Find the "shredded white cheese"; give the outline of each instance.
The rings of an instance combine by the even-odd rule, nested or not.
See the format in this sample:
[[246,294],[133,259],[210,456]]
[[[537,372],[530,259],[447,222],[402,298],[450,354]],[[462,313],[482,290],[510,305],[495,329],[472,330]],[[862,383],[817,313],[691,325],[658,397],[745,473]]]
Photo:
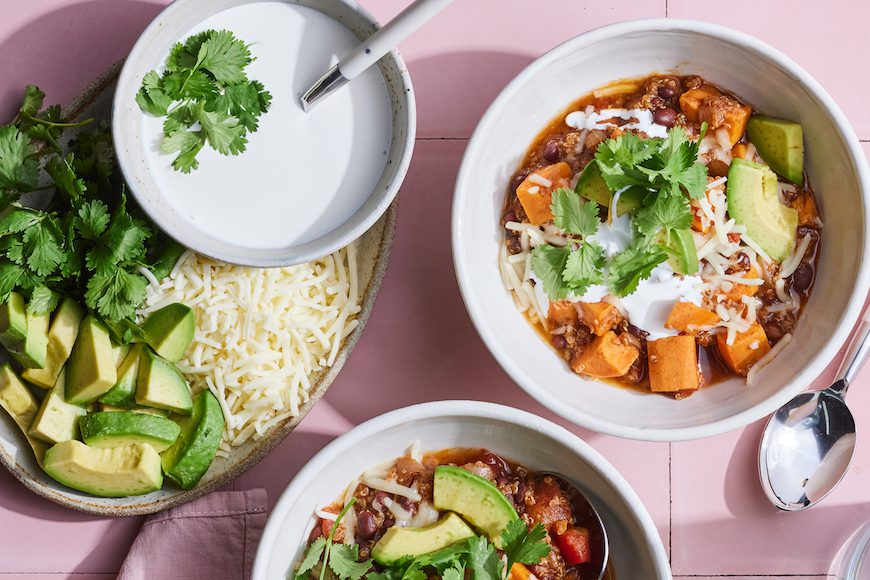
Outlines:
[[144,307],[139,312],[141,318],[172,302],[181,302],[193,308],[196,318],[196,330],[192,344],[178,366],[190,382],[194,392],[208,389],[217,397],[226,419],[224,439],[218,453],[225,457],[232,446],[239,446],[251,438],[259,439],[272,427],[289,417],[298,416],[300,407],[309,399],[315,375],[333,364],[343,341],[357,326],[360,292],[356,261],[356,248],[354,244],[321,259],[293,267],[265,269],[248,268],[219,263],[187,251],[161,284],[148,286]]
[[787,332],[774,346],[749,369],[746,379],[748,385],[751,385],[758,373],[774,359],[792,340],[792,335]]
[[410,487],[404,486],[394,481],[375,477],[369,477],[366,473],[360,481],[365,485],[373,489],[402,496],[414,501],[420,501],[422,498],[418,491]]

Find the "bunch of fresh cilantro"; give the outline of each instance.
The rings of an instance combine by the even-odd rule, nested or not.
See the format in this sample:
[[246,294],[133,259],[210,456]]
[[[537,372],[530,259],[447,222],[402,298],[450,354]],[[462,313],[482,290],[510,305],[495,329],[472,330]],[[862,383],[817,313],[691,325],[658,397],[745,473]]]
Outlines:
[[[53,311],[62,295],[78,299],[123,335],[137,308],[144,300],[147,281],[138,268],[147,268],[159,279],[167,274],[182,251],[180,246],[155,233],[127,204],[122,185],[113,180],[113,153],[110,135],[105,125],[79,134],[69,147],[70,152],[63,156],[60,140],[64,129],[91,123],[64,123],[58,105],[42,110],[44,93],[30,84],[26,89],[22,107],[12,123],[0,127],[0,302],[4,302],[11,291],[18,291],[28,298],[28,311],[37,314]],[[52,189],[53,194],[47,206],[41,209],[24,205],[18,200],[24,193]]]
[[555,225],[569,235],[566,246],[540,245],[532,251],[532,269],[541,281],[548,296],[553,300],[562,299],[571,294],[582,296],[590,285],[605,283],[614,295],[622,297],[633,293],[641,280],[648,278],[654,268],[672,256],[681,257],[677,272],[689,275],[697,270],[697,256],[689,230],[693,221],[690,200],[705,196],[707,180],[707,167],[698,161],[698,147],[705,130],[703,126],[698,141],[692,141],[681,127],[677,126],[669,130],[666,138],[644,138],[629,132],[603,142],[597,147],[594,161],[612,194],[628,195],[643,201],[631,216],[634,234],[631,246],[607,260],[602,248],[587,239],[597,232],[600,224],[597,204],[583,200],[577,191],[559,189],[553,193],[551,206]]
[[[522,520],[514,520],[503,531],[500,539],[502,556],[496,548],[486,537],[477,536],[432,553],[405,559],[381,571],[372,571],[373,563],[369,560],[358,562],[358,545],[333,544],[334,530],[355,501],[351,500],[340,513],[328,538],[319,538],[310,545],[296,573],[296,580],[324,579],[327,569],[342,580],[425,580],[433,573],[447,580],[463,580],[469,571],[475,580],[506,580],[514,563],[534,565],[549,554],[551,549],[546,540],[546,531],[540,523],[530,530]],[[314,571],[319,565],[319,572]]]
[[189,37],[184,43],[177,43],[169,54],[163,75],[151,70],[145,75],[136,99],[141,109],[157,117],[165,117],[161,147],[164,153],[177,154],[172,164],[173,168],[184,173],[199,168],[196,156],[206,143],[223,155],[236,155],[245,150],[247,142],[246,134],[258,130],[258,118],[268,110],[272,96],[259,81],[248,79],[244,70],[253,60],[248,46],[227,30],[208,30]]

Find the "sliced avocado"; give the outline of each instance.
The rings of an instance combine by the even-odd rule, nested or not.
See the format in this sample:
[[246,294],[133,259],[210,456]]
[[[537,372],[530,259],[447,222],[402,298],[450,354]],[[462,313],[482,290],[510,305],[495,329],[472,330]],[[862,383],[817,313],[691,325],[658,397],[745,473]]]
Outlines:
[[98,448],[124,447],[138,443],[144,443],[150,445],[160,453],[172,445],[178,437],[180,430],[178,424],[171,420],[157,416],[133,412],[96,412],[88,415],[80,420],[79,425],[84,442],[90,446]]
[[371,551],[372,560],[381,565],[388,566],[406,558],[412,558],[434,552],[475,536],[474,531],[458,516],[454,513],[448,513],[435,523],[417,528],[391,527],[374,546]]
[[459,514],[475,527],[484,533],[496,546],[500,547],[502,532],[510,522],[519,518],[512,504],[498,488],[489,481],[457,466],[444,465],[436,467],[434,475],[433,492],[433,504],[436,509],[453,511]]
[[135,406],[128,408],[122,408],[103,403],[99,405],[100,410],[104,412],[131,412],[151,415],[165,418],[169,418],[170,412],[166,410],[147,407]]
[[23,298],[18,292],[10,292],[8,299],[0,308],[0,344],[11,350],[20,350],[22,341],[26,338],[27,326],[25,303]]
[[15,422],[23,433],[34,452],[38,463],[42,464],[44,454],[48,447],[45,443],[31,436],[29,432],[30,427],[39,409],[39,405],[33,394],[23,383],[12,369],[10,365],[7,363],[0,366],[0,405],[10,416]]
[[193,407],[189,386],[181,373],[173,363],[157,355],[149,348],[142,348],[137,379],[137,387],[135,400],[138,405],[148,406],[167,410],[184,415],[190,415]]
[[738,223],[746,226],[746,234],[751,238],[772,258],[781,262],[789,256],[795,244],[799,216],[797,211],[781,203],[779,199],[777,176],[767,166],[738,158],[733,160],[728,175],[726,195],[729,215]]
[[117,381],[117,374],[111,342],[107,330],[104,325],[95,319],[92,315],[88,315],[81,322],[78,335],[68,362],[65,368],[66,382],[66,400],[71,403],[83,405],[91,402],[107,392]]
[[78,421],[88,413],[85,408],[65,402],[65,379],[62,374],[55,385],[45,396],[39,411],[32,424],[29,431],[33,436],[53,444],[68,440],[77,438],[79,432]]
[[164,472],[183,489],[192,489],[207,471],[213,460],[221,440],[224,424],[224,419],[220,405],[215,396],[209,390],[201,391],[194,399],[192,415],[180,421],[181,432],[175,444],[162,453],[162,463]]
[[145,494],[158,490],[162,487],[163,477],[160,466],[160,456],[150,445],[136,444],[124,447],[101,449],[88,446],[78,440],[68,440],[55,445],[46,451],[43,467],[47,474],[63,485],[87,493],[103,497],[122,497]]
[[773,171],[794,183],[799,185],[803,184],[803,174],[804,154],[802,126],[796,122],[759,115],[755,115],[748,120],[747,131],[750,140],[754,145],[762,159],[768,164]]
[[117,371],[117,381],[113,387],[104,395],[98,400],[102,403],[123,408],[128,408],[136,406],[135,398],[140,357],[141,357],[142,345],[136,344],[129,351]]
[[28,368],[36,368],[40,369],[44,368],[47,356],[48,340],[48,332],[51,313],[37,314],[26,313],[27,325],[27,334],[21,348],[20,352],[14,353],[16,358],[23,367]]
[[[112,348],[113,358],[115,365],[116,369],[119,369],[125,360],[127,356],[132,349],[132,346],[124,344],[120,345],[116,344],[112,341]],[[110,337],[111,339],[111,332]]]
[[193,339],[195,330],[195,315],[191,308],[181,303],[173,303],[152,313],[142,326],[149,345],[162,357],[172,362],[176,362],[181,359]]
[[665,246],[674,252],[669,255],[668,261],[674,271],[681,274],[688,275],[692,275],[697,273],[699,269],[697,251],[691,230],[686,229],[684,230],[671,230],[666,234],[667,238],[665,241]]
[[[612,200],[613,194],[603,179],[598,163],[592,160],[581,173],[574,191],[586,199],[597,203],[609,209]],[[626,213],[630,213],[642,205],[644,194],[639,190],[632,189],[622,193],[616,203],[617,216],[621,216]]]
[[48,342],[46,359],[44,367],[40,369],[32,368],[23,370],[22,377],[30,383],[42,388],[52,389],[57,382],[62,369],[70,355],[77,337],[81,321],[84,315],[82,307],[73,299],[65,298],[52,319],[48,335]]

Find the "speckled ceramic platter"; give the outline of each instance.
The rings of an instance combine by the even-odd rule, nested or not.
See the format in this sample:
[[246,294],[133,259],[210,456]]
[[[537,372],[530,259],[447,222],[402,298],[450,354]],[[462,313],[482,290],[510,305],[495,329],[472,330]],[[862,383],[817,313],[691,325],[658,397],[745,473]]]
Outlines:
[[[26,440],[9,416],[0,411],[0,462],[31,491],[62,505],[78,510],[95,514],[117,516],[149,514],[187,502],[228,483],[258,462],[293,430],[322,396],[334,380],[360,336],[371,311],[385,272],[393,240],[396,216],[396,202],[394,202],[384,216],[360,238],[358,245],[358,262],[360,285],[365,290],[362,296],[359,324],[346,339],[333,366],[311,379],[314,387],[310,400],[301,408],[298,417],[288,419],[274,426],[259,440],[250,440],[245,444],[234,449],[227,458],[217,458],[199,484],[194,489],[186,491],[176,488],[168,481],[160,491],[145,495],[126,498],[99,498],[70,489],[54,481],[40,469]],[[112,99],[121,64],[117,63],[97,79],[64,111],[66,119],[92,118],[109,120]]]

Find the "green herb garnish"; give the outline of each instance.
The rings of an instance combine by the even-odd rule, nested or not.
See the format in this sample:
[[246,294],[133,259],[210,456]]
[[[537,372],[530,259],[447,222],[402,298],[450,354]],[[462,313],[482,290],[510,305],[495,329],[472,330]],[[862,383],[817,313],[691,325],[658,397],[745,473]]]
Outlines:
[[[144,301],[147,280],[138,270],[158,263],[163,271],[167,261],[177,259],[181,247],[155,234],[137,212],[127,207],[123,186],[113,180],[113,155],[108,127],[104,124],[91,131],[79,133],[70,145],[70,153],[62,156],[59,141],[65,129],[91,123],[92,119],[76,123],[63,122],[57,104],[43,110],[44,93],[30,84],[26,89],[21,109],[12,123],[0,127],[0,294],[0,302],[6,301],[10,292],[18,291],[28,298],[28,313],[41,314],[53,311],[62,294],[77,299],[111,325],[134,317],[136,308]],[[20,195],[37,190],[53,190],[54,194],[45,209],[26,207],[18,202]],[[40,170],[40,160],[44,161],[44,171]]]
[[259,81],[248,79],[244,70],[253,60],[248,46],[227,30],[209,30],[190,37],[183,43],[178,43],[172,48],[162,76],[153,70],[145,75],[136,100],[142,110],[158,117],[165,117],[161,147],[163,152],[177,154],[172,164],[175,170],[187,173],[199,167],[196,156],[206,143],[222,155],[237,155],[245,150],[247,142],[246,135],[257,131],[259,117],[268,110],[272,96]]
[[617,296],[623,297],[635,292],[640,281],[648,278],[654,268],[672,256],[677,257],[675,269],[682,274],[697,272],[697,258],[689,231],[693,220],[689,200],[705,196],[708,169],[698,161],[699,142],[707,129],[703,124],[698,141],[692,141],[680,126],[672,128],[665,138],[643,138],[629,132],[600,143],[594,159],[607,186],[613,195],[628,195],[643,201],[631,216],[635,234],[631,247],[606,260],[601,246],[586,239],[596,233],[600,224],[597,204],[582,201],[579,194],[562,189],[553,192],[551,207],[555,225],[568,235],[567,246],[540,245],[532,251],[532,269],[541,281],[545,291],[552,300],[564,299],[571,294],[582,296],[591,285],[606,282],[610,291]]

